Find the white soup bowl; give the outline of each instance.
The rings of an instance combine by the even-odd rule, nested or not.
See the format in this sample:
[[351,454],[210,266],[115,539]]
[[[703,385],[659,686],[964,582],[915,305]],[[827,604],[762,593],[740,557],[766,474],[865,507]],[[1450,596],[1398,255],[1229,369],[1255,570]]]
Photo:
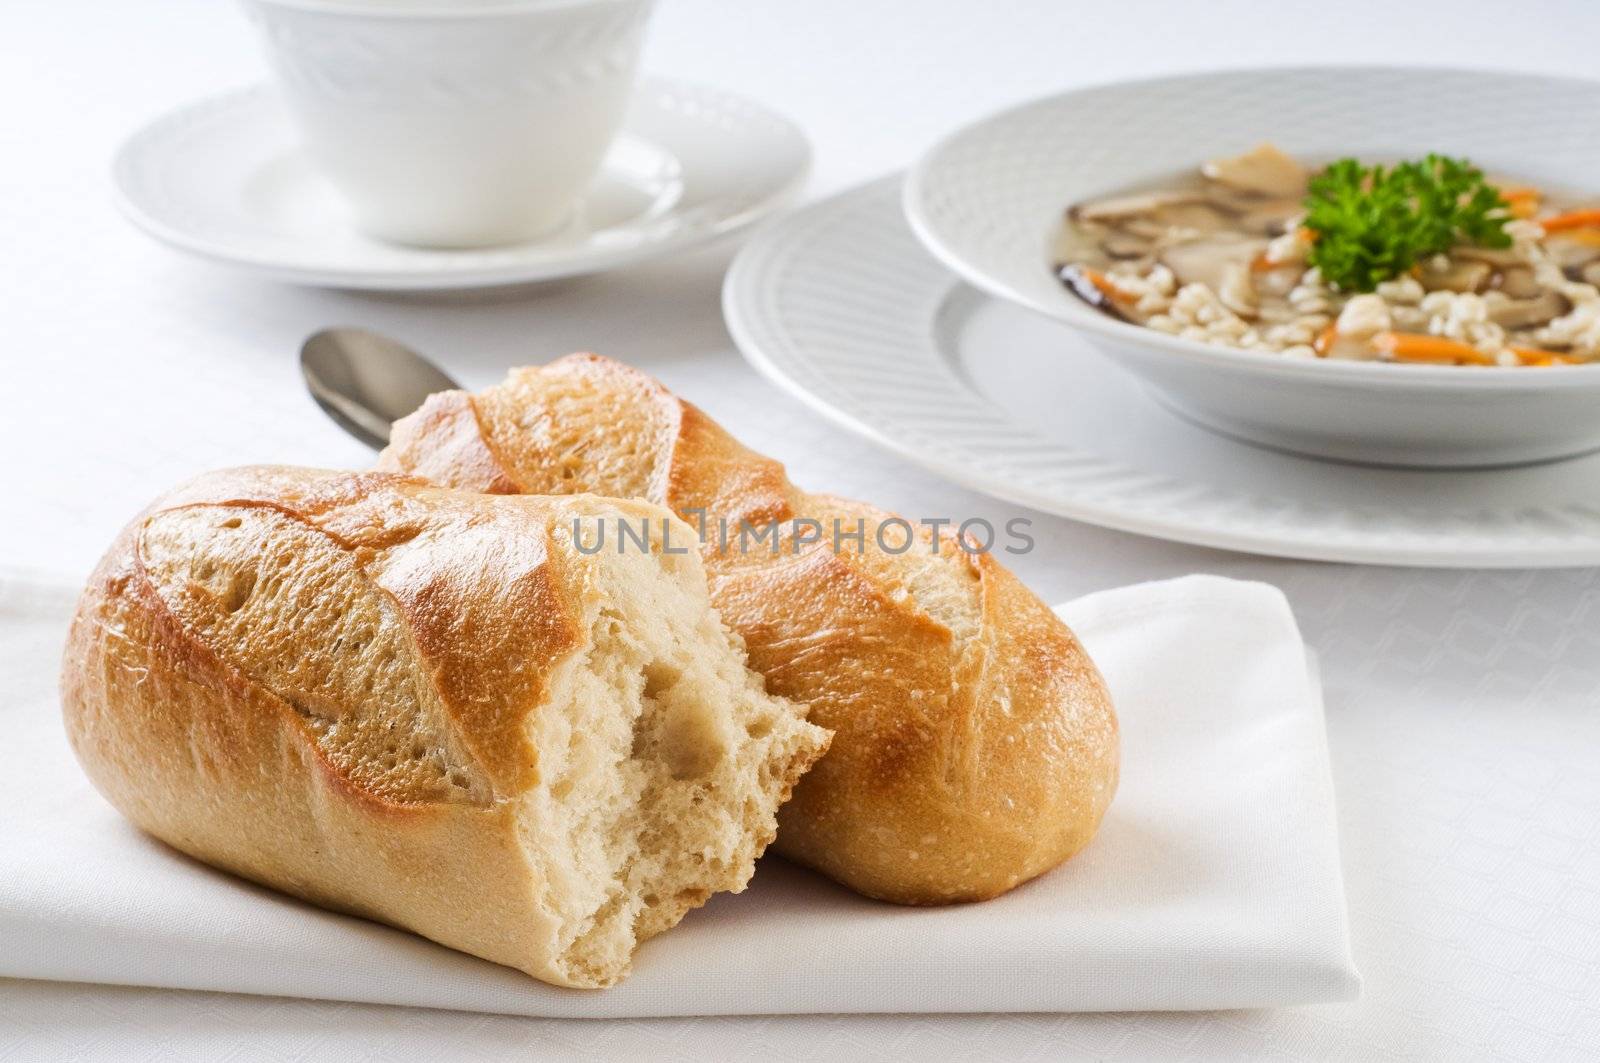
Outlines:
[[1547,460],[1600,449],[1600,364],[1524,368],[1468,367],[1296,359],[1205,344],[1114,320],[1088,306],[1065,289],[1052,270],[1051,247],[1065,206],[1194,169],[1207,158],[1239,153],[1266,139],[1300,158],[1415,158],[1431,151],[1467,157],[1485,169],[1567,191],[1600,191],[1600,82],[1443,69],[1331,67],[1234,71],[1164,78],[1080,90],[1022,105],[959,130],[931,149],[908,176],[903,199],[908,219],[921,240],[943,263],[976,287],[1072,326],[1117,365],[1137,376],[1155,399],[1193,422],[1251,443],[1336,460],[1403,466],[1480,467]]

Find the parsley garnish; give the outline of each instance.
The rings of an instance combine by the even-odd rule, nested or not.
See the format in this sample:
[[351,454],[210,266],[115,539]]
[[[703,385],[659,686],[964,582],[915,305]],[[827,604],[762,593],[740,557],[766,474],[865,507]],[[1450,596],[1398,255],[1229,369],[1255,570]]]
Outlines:
[[1464,160],[1429,154],[1424,160],[1402,163],[1387,169],[1381,166],[1366,167],[1351,157],[1334,162],[1309,182],[1304,226],[1316,235],[1307,258],[1327,283],[1343,291],[1371,292],[1380,282],[1407,272],[1421,258],[1447,251],[1461,241],[1495,249],[1509,247],[1512,239],[1504,230],[1510,208],[1497,188],[1485,182],[1482,172]]

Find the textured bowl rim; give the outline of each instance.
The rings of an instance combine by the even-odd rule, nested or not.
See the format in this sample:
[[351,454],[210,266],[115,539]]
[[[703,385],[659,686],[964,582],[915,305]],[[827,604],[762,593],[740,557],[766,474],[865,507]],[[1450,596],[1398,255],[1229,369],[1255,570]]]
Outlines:
[[987,293],[1114,342],[1130,343],[1196,363],[1239,372],[1332,383],[1378,383],[1425,390],[1531,391],[1600,388],[1600,365],[1561,365],[1538,367],[1463,367],[1316,359],[1295,359],[1192,340],[1121,321],[1068,301],[1042,302],[971,261],[926,210],[926,191],[930,175],[947,153],[988,132],[991,127],[1034,110],[1045,110],[1088,93],[1137,87],[1173,86],[1240,77],[1285,76],[1334,72],[1358,76],[1385,74],[1453,74],[1486,79],[1537,82],[1593,93],[1600,91],[1600,80],[1444,65],[1354,64],[1295,64],[1234,68],[1105,81],[1023,101],[967,123],[940,138],[915,161],[904,180],[901,200],[904,215],[922,245],[961,279]]

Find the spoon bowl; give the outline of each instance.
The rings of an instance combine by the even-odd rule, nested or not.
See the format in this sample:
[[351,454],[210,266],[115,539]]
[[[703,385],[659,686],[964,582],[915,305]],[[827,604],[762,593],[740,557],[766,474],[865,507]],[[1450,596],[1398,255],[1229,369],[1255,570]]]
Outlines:
[[356,438],[378,450],[388,445],[392,423],[416,410],[429,395],[461,386],[426,358],[396,340],[372,331],[348,326],[320,330],[306,339],[299,352],[302,374],[313,399],[337,423]]

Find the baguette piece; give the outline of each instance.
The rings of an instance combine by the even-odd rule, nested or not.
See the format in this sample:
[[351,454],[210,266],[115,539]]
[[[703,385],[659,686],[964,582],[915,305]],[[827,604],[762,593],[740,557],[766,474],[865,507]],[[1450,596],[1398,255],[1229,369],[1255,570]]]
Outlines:
[[638,942],[669,928],[716,891],[743,889],[776,829],[775,810],[829,739],[794,703],[767,695],[709,604],[699,555],[645,550],[583,554],[572,542],[602,521],[670,522],[678,542],[693,543],[693,531],[648,502],[594,498],[492,498],[393,476],[267,467],[212,473],[158,501],[123,532],[83,591],[65,654],[61,693],[70,743],[97,788],[137,826],[200,860],[327,907],[381,920],[562,986],[597,987],[622,978]]
[[[921,525],[912,549],[896,552],[905,536],[892,515],[866,505],[801,491],[787,481],[782,465],[745,448],[699,410],[635,369],[592,355],[573,355],[542,368],[515,369],[504,383],[475,394],[442,392],[397,425],[378,466],[484,492],[554,494],[585,491],[646,498],[668,506],[705,532],[704,555],[716,607],[747,644],[751,665],[766,677],[769,692],[810,703],[812,720],[836,732],[830,752],[802,782],[781,815],[776,850],[870,896],[912,905],[991,898],[1065,861],[1090,841],[1114,793],[1118,774],[1118,730],[1104,682],[1070,630],[990,554],[966,553],[949,534],[935,538]],[[791,525],[771,550],[720,530],[800,519],[819,520],[827,532],[812,544]],[[862,528],[862,541],[832,537],[835,520],[846,536]]]

